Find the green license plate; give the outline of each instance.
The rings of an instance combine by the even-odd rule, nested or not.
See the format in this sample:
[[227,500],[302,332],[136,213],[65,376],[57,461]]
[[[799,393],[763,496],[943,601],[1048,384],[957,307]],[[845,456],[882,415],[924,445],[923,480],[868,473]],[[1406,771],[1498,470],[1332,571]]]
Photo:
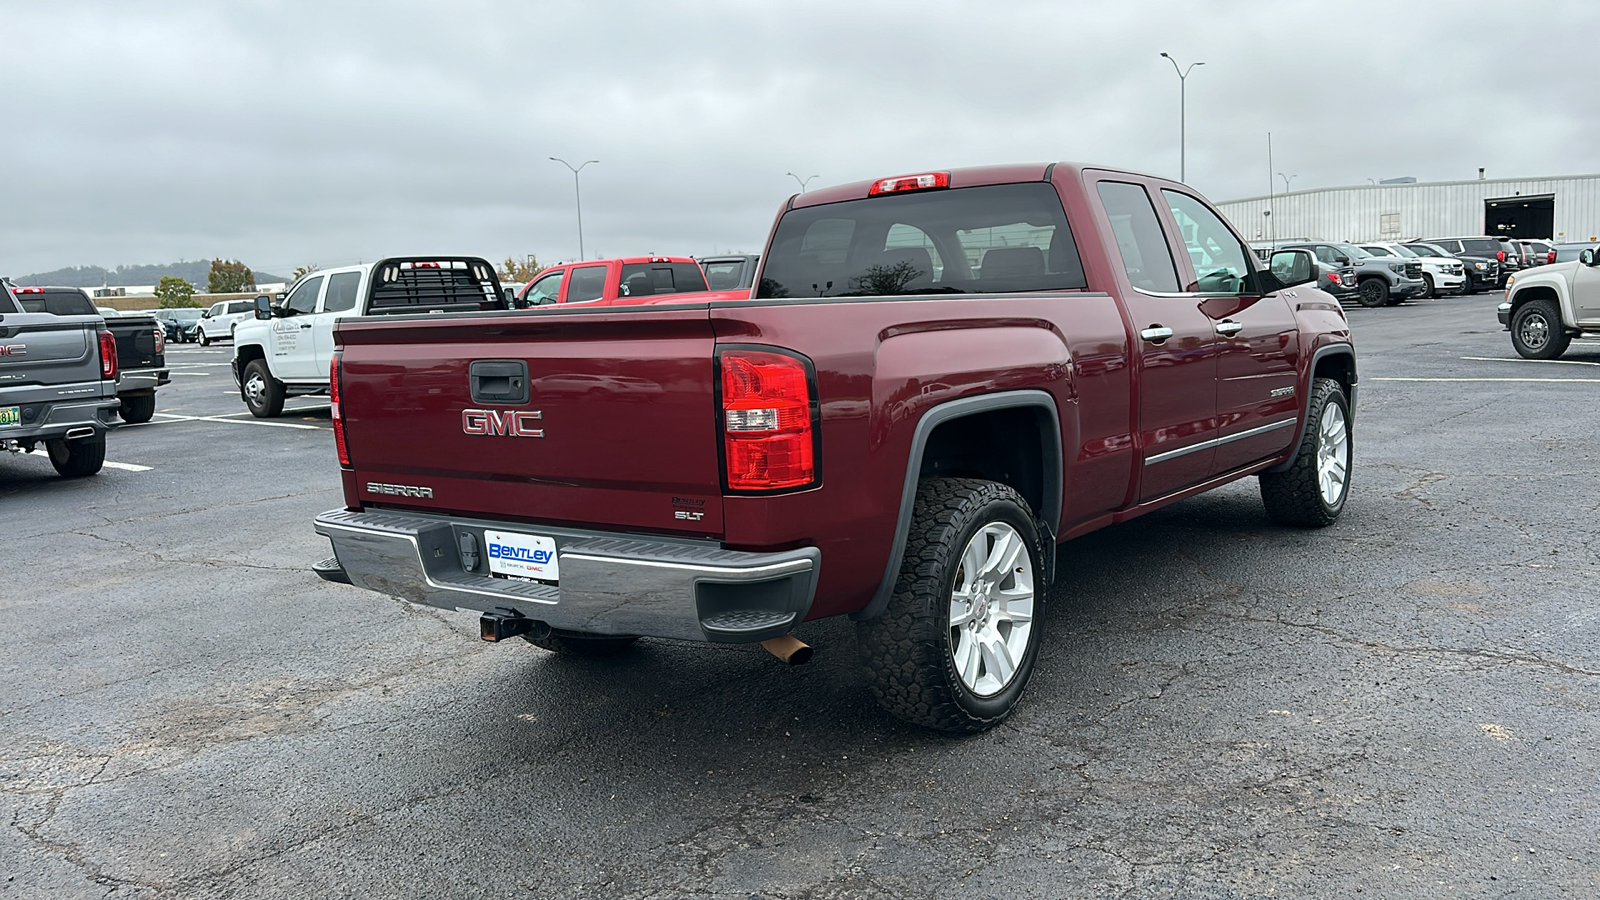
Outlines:
[[0,407],[0,427],[20,427],[21,423],[20,407],[16,406],[9,407]]

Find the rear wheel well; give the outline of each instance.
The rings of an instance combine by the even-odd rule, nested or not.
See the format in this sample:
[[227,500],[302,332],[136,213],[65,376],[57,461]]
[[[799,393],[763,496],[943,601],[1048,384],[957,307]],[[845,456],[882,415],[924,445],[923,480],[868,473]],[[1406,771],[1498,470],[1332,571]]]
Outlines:
[[[920,464],[919,477],[963,477],[980,479],[1006,484],[1022,496],[1037,519],[1046,520],[1046,513],[1055,501],[1046,497],[1047,483],[1045,466],[1056,461],[1047,457],[1047,449],[1053,442],[1051,418],[1041,407],[1020,406],[977,413],[940,423],[928,437]],[[1046,522],[1053,529],[1056,523]]]

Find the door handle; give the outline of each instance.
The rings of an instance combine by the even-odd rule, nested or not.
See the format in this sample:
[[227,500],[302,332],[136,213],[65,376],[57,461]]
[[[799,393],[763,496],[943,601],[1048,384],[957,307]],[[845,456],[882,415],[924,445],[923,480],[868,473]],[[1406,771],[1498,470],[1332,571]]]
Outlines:
[[1244,324],[1229,320],[1223,320],[1215,325],[1215,331],[1220,335],[1227,336],[1231,336],[1239,332],[1244,328]]
[[1157,324],[1140,331],[1140,337],[1144,340],[1148,342],[1159,344],[1170,338],[1174,335],[1173,329]]
[[312,325],[308,323],[299,326],[302,330],[307,329],[311,329]]

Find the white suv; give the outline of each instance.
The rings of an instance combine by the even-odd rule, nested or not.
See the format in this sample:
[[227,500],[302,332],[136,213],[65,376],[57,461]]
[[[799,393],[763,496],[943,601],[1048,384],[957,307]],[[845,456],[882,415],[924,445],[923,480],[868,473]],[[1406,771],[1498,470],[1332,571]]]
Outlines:
[[1466,283],[1464,264],[1458,259],[1423,254],[1406,245],[1392,242],[1373,242],[1357,245],[1373,254],[1420,260],[1423,268],[1423,279],[1427,285],[1427,292],[1422,296],[1430,298],[1445,294],[1463,293]]
[[253,318],[256,304],[252,298],[216,302],[204,312],[197,324],[197,336],[200,346],[207,346],[213,341],[225,339],[233,340],[235,328],[239,323]]

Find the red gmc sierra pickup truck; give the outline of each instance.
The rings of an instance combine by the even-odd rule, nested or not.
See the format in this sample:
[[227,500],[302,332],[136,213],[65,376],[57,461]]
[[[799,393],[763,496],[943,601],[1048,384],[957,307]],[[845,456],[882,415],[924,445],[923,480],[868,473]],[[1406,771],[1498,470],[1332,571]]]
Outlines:
[[1063,163],[972,168],[888,178],[794,195],[779,212],[750,297],[659,305],[350,319],[338,325],[332,405],[346,504],[315,520],[337,555],[314,566],[320,575],[421,604],[478,610],[485,639],[519,636],[558,652],[610,654],[641,636],[712,642],[796,643],[789,632],[802,621],[851,614],[873,695],[895,716],[956,733],[990,727],[1013,709],[1036,661],[1057,543],[1252,474],[1270,519],[1293,526],[1327,526],[1339,515],[1348,493],[1357,366],[1348,325],[1336,301],[1314,287],[1316,269],[1306,251],[1283,251],[1263,266],[1227,222],[1189,187],[1153,176]]

